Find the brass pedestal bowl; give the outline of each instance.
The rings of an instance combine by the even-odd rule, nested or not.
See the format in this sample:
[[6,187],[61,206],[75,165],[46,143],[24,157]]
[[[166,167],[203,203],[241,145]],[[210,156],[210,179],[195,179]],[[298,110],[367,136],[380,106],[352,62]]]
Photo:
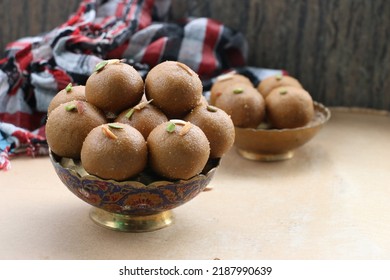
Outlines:
[[68,189],[79,198],[93,206],[90,212],[90,218],[98,224],[106,228],[120,231],[137,232],[141,232],[157,230],[170,225],[173,221],[173,214],[171,210],[191,200],[206,188],[213,177],[220,161],[219,159],[213,159],[208,162],[202,173],[188,180],[168,181],[156,176],[153,172],[147,170],[131,180],[118,182],[113,180],[104,180],[95,176],[89,175],[84,169],[79,161],[75,161],[71,159],[59,157],[50,151],[50,159],[58,176]]
[[313,138],[323,126],[330,118],[331,114],[329,110],[323,105],[317,102],[314,102],[315,114],[313,119],[305,126],[292,129],[270,129],[235,128],[235,142],[234,144],[239,154],[246,159],[262,161],[274,161],[290,159],[294,156],[294,151],[299,147],[303,145]]

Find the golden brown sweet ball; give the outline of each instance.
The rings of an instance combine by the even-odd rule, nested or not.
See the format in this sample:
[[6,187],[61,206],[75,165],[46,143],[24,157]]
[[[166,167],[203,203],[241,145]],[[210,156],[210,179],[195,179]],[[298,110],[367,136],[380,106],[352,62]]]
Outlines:
[[255,128],[262,122],[265,117],[265,104],[264,99],[254,87],[250,85],[239,83],[241,84],[234,84],[230,86],[225,88],[222,94],[216,101],[216,107],[217,107],[225,111],[231,118],[235,126],[245,128]]
[[88,102],[107,112],[116,114],[139,103],[142,97],[144,90],[144,84],[141,76],[133,67],[117,59],[100,62],[96,67],[94,72],[91,74],[86,83],[85,90],[86,98]]
[[109,123],[94,128],[87,136],[82,147],[81,154],[81,161],[84,168],[87,172],[103,179],[110,179],[118,181],[122,181],[127,179],[133,177],[143,171],[147,163],[147,147],[145,139],[139,131],[129,125],[120,123]]
[[222,110],[216,107],[209,105],[201,105],[193,109],[190,114],[185,117],[185,120],[192,123],[200,128],[205,134],[210,144],[210,158],[219,158],[229,150],[232,146],[234,142],[235,136],[235,132],[234,125],[229,115],[228,115]]
[[77,100],[86,101],[85,92],[85,86],[80,85],[76,86],[72,86],[72,84],[68,84],[67,87],[57,93],[53,98],[50,103],[48,107],[48,114],[55,108],[59,105],[73,100]]
[[266,104],[268,120],[273,128],[281,129],[286,128],[294,128],[303,126],[310,122],[314,116],[314,107],[312,98],[308,92],[301,88],[291,87],[280,87],[275,89],[269,94],[265,100]]
[[243,75],[232,72],[233,73],[229,73],[219,76],[216,80],[212,86],[210,90],[210,105],[215,105],[216,103],[216,99],[223,93],[225,88],[233,84],[239,83],[243,83],[248,85],[253,86],[252,81],[251,83],[250,79]]
[[101,111],[91,104],[84,101],[71,101],[66,103],[61,104],[51,112],[47,119],[46,128],[46,136],[49,147],[54,153],[62,157],[72,158],[76,159],[80,158],[80,154],[83,142],[85,138],[92,129],[106,122],[104,115]]
[[147,101],[144,101],[132,108],[125,110],[117,117],[115,121],[118,122],[128,124],[140,131],[146,140],[148,136],[153,129],[160,124],[168,121],[168,119],[163,112]]
[[163,111],[169,118],[180,118],[198,105],[201,99],[203,88],[202,83],[197,74],[185,64],[174,61],[167,61],[157,65],[151,69],[146,78],[145,83],[145,93],[148,100],[153,99],[153,104]]
[[279,74],[278,75],[274,75],[266,78],[262,80],[259,84],[257,88],[259,92],[263,95],[265,99],[271,91],[275,88],[283,86],[291,86],[299,88],[303,88],[300,82],[296,79],[290,76]]
[[198,127],[190,123],[179,120],[171,120],[156,127],[150,134],[147,141],[149,152],[149,164],[153,171],[158,174],[169,179],[188,179],[200,173],[205,166],[208,160],[210,152],[209,142],[203,131]]

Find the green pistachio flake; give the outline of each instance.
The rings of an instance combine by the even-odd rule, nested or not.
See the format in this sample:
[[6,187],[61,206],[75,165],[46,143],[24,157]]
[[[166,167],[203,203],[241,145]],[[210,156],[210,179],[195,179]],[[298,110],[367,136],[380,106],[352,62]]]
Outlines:
[[283,76],[282,74],[278,74],[276,75],[275,76],[276,80],[278,81],[282,80]]
[[265,122],[263,122],[259,124],[257,128],[258,129],[269,129],[270,128],[270,124]]
[[67,93],[71,92],[72,88],[72,83],[69,83],[66,87],[65,89]]
[[209,112],[217,112],[217,108],[213,106],[209,105],[208,104],[207,109]]
[[174,132],[176,127],[175,123],[171,122],[170,122],[167,124],[166,131],[170,133]]
[[126,113],[125,117],[129,119],[130,119],[134,112],[135,111],[133,107],[132,109],[131,109]]
[[283,88],[285,89],[282,89],[278,92],[282,95],[284,95],[288,93],[287,89]]
[[95,72],[98,72],[102,70],[108,63],[108,61],[102,61],[98,63],[95,67]]
[[235,88],[233,91],[234,94],[239,94],[244,92],[243,88]]
[[134,107],[134,109],[141,110],[144,108],[154,100],[152,98],[151,100],[139,103],[139,104]]
[[111,123],[107,125],[110,127],[116,129],[123,129],[124,127],[118,124],[114,123]]
[[75,104],[69,104],[65,106],[65,110],[69,112],[70,111],[72,111],[76,109],[77,108]]

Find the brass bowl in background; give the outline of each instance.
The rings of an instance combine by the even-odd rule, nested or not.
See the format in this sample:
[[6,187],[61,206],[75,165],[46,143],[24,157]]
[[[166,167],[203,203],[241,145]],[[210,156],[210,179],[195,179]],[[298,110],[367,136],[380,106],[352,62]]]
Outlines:
[[203,191],[212,179],[221,159],[213,159],[208,162],[202,173],[188,180],[168,181],[158,177],[151,171],[145,171],[131,181],[124,181],[104,180],[95,176],[88,174],[81,165],[80,161],[75,161],[71,159],[59,157],[50,151],[50,159],[58,176],[68,189],[79,198],[93,206],[90,212],[90,217],[93,221],[102,226],[110,229],[122,231],[136,232],[153,231],[170,225],[173,221],[173,216],[171,209],[175,208],[189,201]]
[[313,138],[322,127],[330,118],[331,114],[328,108],[318,102],[314,102],[315,115],[312,121],[305,126],[292,129],[261,129],[243,128],[235,127],[235,142],[234,144],[239,154],[247,159],[262,161],[273,161],[284,160],[292,158],[294,154],[294,150],[303,145]]

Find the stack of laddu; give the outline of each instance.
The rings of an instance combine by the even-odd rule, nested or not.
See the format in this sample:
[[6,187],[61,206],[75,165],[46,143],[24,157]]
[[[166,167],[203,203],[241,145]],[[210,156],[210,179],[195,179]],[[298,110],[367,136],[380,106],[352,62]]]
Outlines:
[[51,103],[46,128],[47,141],[53,153],[61,157],[79,159],[86,172],[101,178],[121,181],[128,180],[136,176],[148,167],[160,176],[170,179],[188,179],[200,173],[210,158],[219,158],[230,149],[234,141],[234,125],[229,115],[220,109],[209,105],[202,95],[202,84],[197,74],[185,64],[175,61],[166,61],[152,68],[144,81],[134,68],[118,59],[101,61],[88,79],[85,86],[75,86],[69,85],[55,96]]

